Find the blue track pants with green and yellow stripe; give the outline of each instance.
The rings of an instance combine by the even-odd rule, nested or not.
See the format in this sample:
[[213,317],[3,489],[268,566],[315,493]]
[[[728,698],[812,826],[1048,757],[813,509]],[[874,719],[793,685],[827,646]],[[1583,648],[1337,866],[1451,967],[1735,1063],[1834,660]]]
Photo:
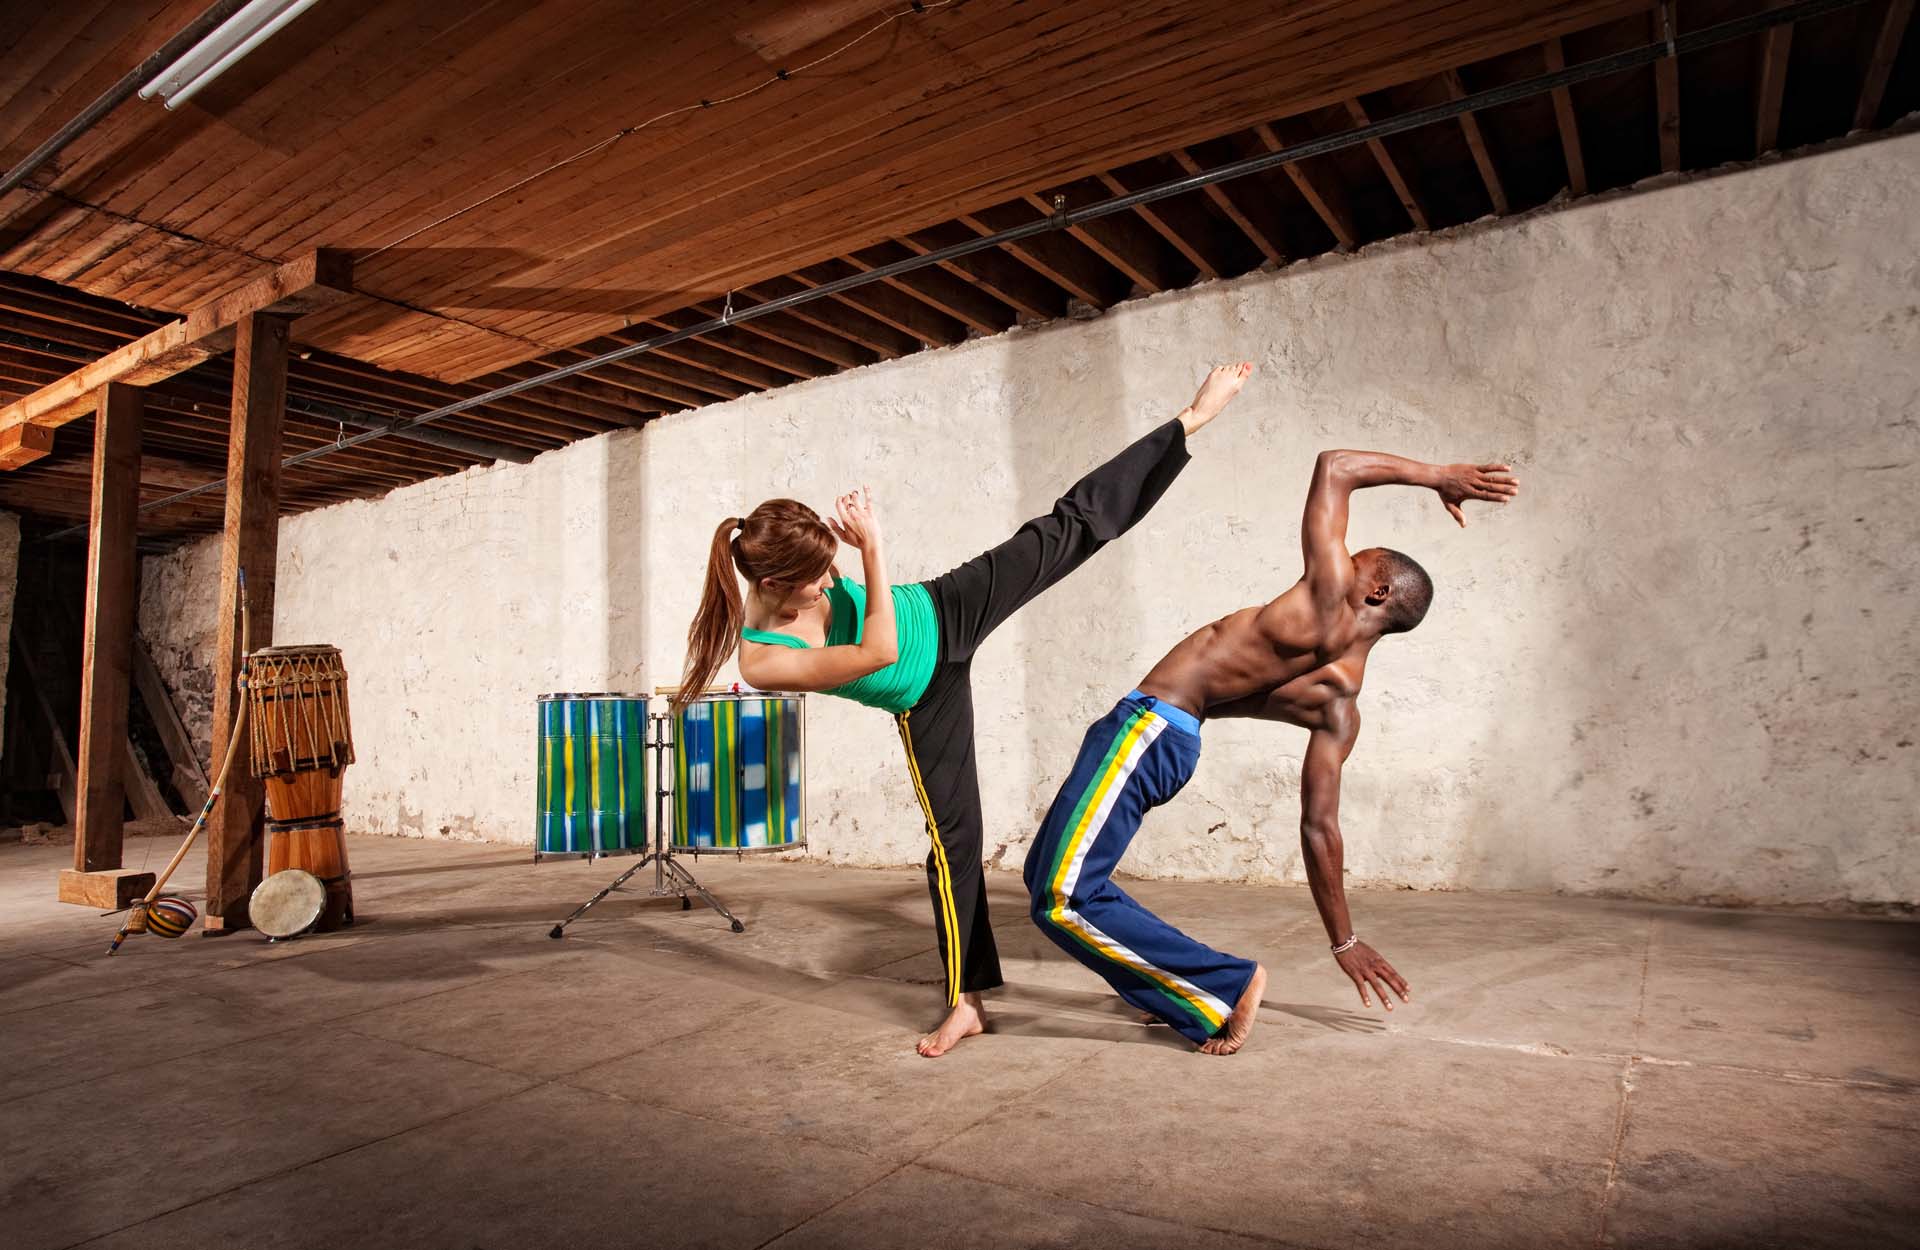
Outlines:
[[1111,876],[1148,811],[1172,798],[1191,777],[1200,755],[1199,723],[1191,714],[1134,690],[1089,730],[1072,771],[1054,802],[1026,859],[1025,874],[1034,921],[1063,949],[1103,977],[1127,1002],[1166,1021],[1197,1045],[1219,1031],[1254,975],[1255,963],[1213,950],[1160,920],[1112,883]]

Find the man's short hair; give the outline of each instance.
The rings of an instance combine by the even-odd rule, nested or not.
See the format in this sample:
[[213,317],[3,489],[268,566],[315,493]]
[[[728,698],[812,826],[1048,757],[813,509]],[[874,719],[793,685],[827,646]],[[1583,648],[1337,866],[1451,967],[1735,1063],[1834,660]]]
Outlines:
[[1390,634],[1410,631],[1423,620],[1431,605],[1433,594],[1433,582],[1422,566],[1405,554],[1386,548],[1377,548],[1381,571],[1390,586],[1386,606],[1388,621],[1383,633]]

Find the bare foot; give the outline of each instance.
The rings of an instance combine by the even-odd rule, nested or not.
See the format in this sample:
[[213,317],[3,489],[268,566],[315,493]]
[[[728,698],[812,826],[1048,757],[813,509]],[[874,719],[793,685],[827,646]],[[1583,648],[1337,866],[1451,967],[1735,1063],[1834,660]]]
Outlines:
[[1251,981],[1243,993],[1220,1033],[1201,1046],[1199,1052],[1211,1055],[1232,1055],[1244,1045],[1251,1033],[1267,979],[1267,973],[1263,966],[1256,965]]
[[965,993],[938,1029],[920,1039],[916,1047],[918,1053],[924,1057],[940,1057],[965,1038],[983,1033],[986,1026],[984,1005],[978,993]]
[[1219,366],[1211,370],[1190,405],[1178,415],[1186,435],[1190,437],[1214,418],[1240,390],[1253,370],[1252,362],[1242,362]]

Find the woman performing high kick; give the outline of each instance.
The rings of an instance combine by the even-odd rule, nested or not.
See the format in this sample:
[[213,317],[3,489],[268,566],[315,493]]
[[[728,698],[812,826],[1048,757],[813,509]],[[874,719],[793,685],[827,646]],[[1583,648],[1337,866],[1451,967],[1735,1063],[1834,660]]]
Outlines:
[[[737,645],[742,679],[761,689],[821,692],[893,713],[932,845],[926,864],[949,1015],[916,1046],[922,1056],[937,1057],[986,1026],[981,992],[1003,984],[988,914],[982,859],[982,821],[975,756],[970,664],[978,647],[1002,622],[1141,520],[1189,460],[1185,443],[1238,393],[1253,368],[1244,362],[1212,369],[1190,406],[1073,485],[1047,514],[1025,523],[1011,538],[932,581],[896,586],[889,581],[881,527],[865,488],[840,497],[830,521],[794,500],[776,499],[721,523],[713,538],[702,599],[691,627],[682,698],[703,691]],[[836,575],[832,564],[840,542],[861,552],[864,584]],[[735,572],[748,586],[743,600]]]

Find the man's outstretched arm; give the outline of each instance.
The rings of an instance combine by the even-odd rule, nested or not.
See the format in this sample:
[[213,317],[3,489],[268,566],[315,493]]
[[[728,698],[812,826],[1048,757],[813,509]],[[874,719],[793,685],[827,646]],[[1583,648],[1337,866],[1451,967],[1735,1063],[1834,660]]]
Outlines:
[[1504,503],[1517,494],[1519,484],[1506,464],[1430,464],[1384,453],[1348,450],[1328,450],[1317,458],[1301,529],[1307,581],[1317,603],[1327,604],[1346,595],[1352,579],[1352,563],[1345,545],[1350,496],[1355,489],[1388,485],[1410,485],[1436,490],[1451,516],[1464,527],[1465,519],[1459,505],[1469,499]]
[[1343,766],[1357,738],[1360,716],[1350,702],[1333,711],[1327,728],[1312,730],[1302,768],[1302,846],[1310,887],[1340,967],[1357,986],[1363,1006],[1370,1006],[1369,985],[1389,1012],[1394,1008],[1388,991],[1398,994],[1403,1002],[1410,1001],[1410,987],[1388,962],[1368,945],[1355,940],[1343,886],[1343,846],[1339,823],[1339,793]]

